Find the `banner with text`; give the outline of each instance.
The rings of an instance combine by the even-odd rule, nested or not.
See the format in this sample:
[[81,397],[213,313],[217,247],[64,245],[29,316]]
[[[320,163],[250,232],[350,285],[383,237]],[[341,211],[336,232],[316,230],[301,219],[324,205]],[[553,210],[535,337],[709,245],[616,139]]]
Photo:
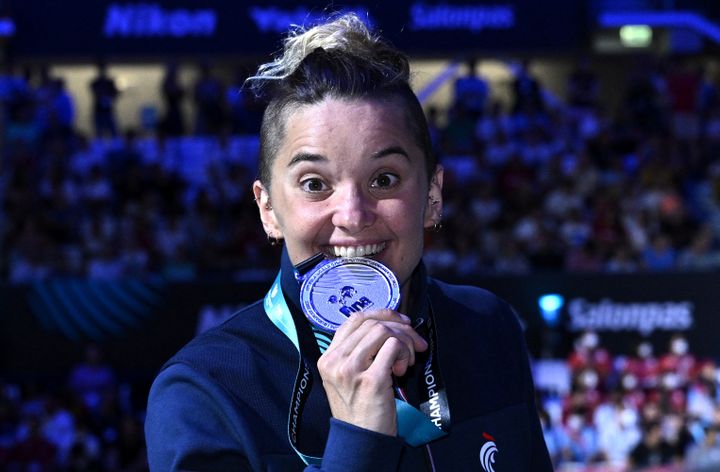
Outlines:
[[13,52],[20,57],[93,57],[98,56],[154,58],[176,55],[211,55],[266,56],[280,47],[282,38],[292,25],[311,25],[331,13],[354,11],[406,52],[427,55],[453,55],[478,52],[540,51],[553,52],[578,50],[586,43],[587,19],[584,3],[571,0],[534,1],[530,0],[462,1],[431,2],[404,0],[389,2],[332,2],[329,8],[316,7],[309,2],[283,0],[235,2],[216,0],[135,1],[77,0],[70,3],[51,0],[10,0],[9,8],[15,27],[10,45]]
[[[51,281],[21,286],[0,285],[0,375],[53,374],[80,360],[83,347],[89,342],[96,342],[103,346],[113,364],[127,372],[151,375],[176,351],[196,335],[224,321],[244,306],[261,299],[271,281],[232,283],[171,283],[160,280],[93,281],[72,279]],[[663,353],[671,334],[685,332],[692,352],[702,356],[720,357],[720,313],[720,274],[576,275],[556,274],[519,277],[488,277],[452,281],[484,287],[512,303],[520,314],[525,327],[532,354],[566,355],[575,337],[588,328],[597,331],[604,345],[615,354],[631,353],[638,340],[649,339],[655,344],[655,352]]]

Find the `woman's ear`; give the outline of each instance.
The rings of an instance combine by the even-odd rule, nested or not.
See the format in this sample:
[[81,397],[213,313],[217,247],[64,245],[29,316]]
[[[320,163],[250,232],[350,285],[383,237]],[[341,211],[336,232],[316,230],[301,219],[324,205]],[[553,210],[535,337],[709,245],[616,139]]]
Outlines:
[[443,204],[442,197],[442,190],[444,170],[442,166],[438,164],[430,180],[430,183],[426,205],[424,224],[424,228],[436,228],[441,224]]
[[256,180],[253,184],[253,192],[256,204],[258,205],[260,216],[263,226],[265,232],[269,238],[282,239],[283,235],[281,229],[270,200],[270,196],[268,192],[260,181]]

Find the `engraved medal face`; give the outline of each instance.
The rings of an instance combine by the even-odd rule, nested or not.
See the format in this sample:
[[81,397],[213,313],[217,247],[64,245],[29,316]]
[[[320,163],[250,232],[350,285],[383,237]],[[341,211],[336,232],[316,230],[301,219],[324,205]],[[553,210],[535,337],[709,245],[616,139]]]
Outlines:
[[374,260],[361,257],[335,259],[321,263],[305,276],[301,288],[300,298],[303,311],[308,319],[318,328],[325,331],[335,332],[344,321],[353,313],[373,309],[395,309],[399,306],[400,294],[398,281],[392,272],[384,265]]

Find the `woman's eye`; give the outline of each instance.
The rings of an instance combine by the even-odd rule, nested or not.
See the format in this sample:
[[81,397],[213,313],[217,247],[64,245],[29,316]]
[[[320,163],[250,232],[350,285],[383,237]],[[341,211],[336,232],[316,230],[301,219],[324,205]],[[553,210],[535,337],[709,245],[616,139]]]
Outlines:
[[399,182],[399,178],[397,175],[389,173],[384,173],[377,176],[371,183],[371,187],[376,188],[389,188],[395,186]]
[[301,182],[301,185],[304,190],[308,192],[320,192],[326,190],[326,186],[322,180],[318,178],[309,178]]

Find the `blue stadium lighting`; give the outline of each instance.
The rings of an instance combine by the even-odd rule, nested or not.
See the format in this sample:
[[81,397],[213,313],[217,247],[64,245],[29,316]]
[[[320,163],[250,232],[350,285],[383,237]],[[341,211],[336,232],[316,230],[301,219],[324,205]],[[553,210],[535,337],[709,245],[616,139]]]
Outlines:
[[10,37],[14,36],[15,32],[15,25],[13,20],[8,18],[0,18],[0,37]]
[[542,316],[546,323],[550,326],[555,326],[559,321],[560,310],[561,310],[564,304],[564,297],[558,294],[547,294],[539,297],[538,302]]
[[564,299],[561,295],[555,294],[548,294],[540,297],[538,301],[540,308],[544,311],[556,311],[560,309],[564,304]]
[[706,36],[720,44],[720,26],[708,20],[703,16],[693,12],[681,11],[666,12],[644,11],[636,12],[607,12],[601,13],[598,17],[598,22],[600,26],[608,28],[613,27],[621,27],[627,25],[646,25],[652,27],[668,27],[689,29]]

